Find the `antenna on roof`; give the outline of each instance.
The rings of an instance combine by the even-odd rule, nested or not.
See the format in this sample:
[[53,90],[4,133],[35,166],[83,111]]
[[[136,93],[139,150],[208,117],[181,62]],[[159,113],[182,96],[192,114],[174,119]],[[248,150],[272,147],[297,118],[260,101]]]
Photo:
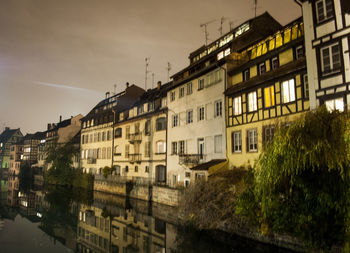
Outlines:
[[168,83],[170,80],[170,75],[171,65],[169,61],[167,64],[167,73],[168,77],[167,75],[168,79]]
[[154,78],[155,74],[156,73],[152,72],[152,90],[154,86]]
[[254,17],[258,16],[257,15],[257,9],[261,8],[259,7],[258,6],[258,0],[254,0]]
[[220,22],[220,26],[218,30],[219,30],[220,34],[221,37],[223,33],[223,24],[226,19],[225,17],[221,17]]
[[114,90],[113,94],[115,95],[116,93],[116,89],[117,85],[115,83],[114,85]]
[[150,57],[146,57],[145,60],[145,90],[147,90],[147,80],[148,74],[150,71],[148,69],[149,63],[150,61]]
[[207,28],[208,24],[212,23],[217,20],[212,20],[207,22],[199,25],[201,26],[199,27],[204,27],[205,31],[205,45],[209,44],[208,43],[208,40],[209,34],[207,30]]

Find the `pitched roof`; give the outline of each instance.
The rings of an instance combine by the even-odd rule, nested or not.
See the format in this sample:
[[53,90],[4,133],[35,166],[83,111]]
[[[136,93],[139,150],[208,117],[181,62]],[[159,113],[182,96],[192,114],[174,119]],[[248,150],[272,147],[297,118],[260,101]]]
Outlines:
[[4,142],[6,142],[18,131],[20,131],[19,127],[18,129],[12,129],[6,128],[0,135],[0,142],[6,143]]
[[190,168],[190,170],[200,171],[205,170],[209,170],[209,168],[215,165],[226,161],[226,159],[214,159],[210,161],[205,163],[200,164],[194,167]]

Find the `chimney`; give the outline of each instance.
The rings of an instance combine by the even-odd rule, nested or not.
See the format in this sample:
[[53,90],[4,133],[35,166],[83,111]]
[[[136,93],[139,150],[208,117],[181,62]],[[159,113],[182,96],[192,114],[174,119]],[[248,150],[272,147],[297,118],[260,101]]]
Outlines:
[[9,127],[5,127],[5,131],[7,130],[11,130],[10,129]]
[[60,115],[59,123],[60,122],[62,121],[62,115]]
[[110,96],[110,92],[106,92],[105,96],[106,94],[106,98],[107,100]]
[[126,88],[129,88],[129,82],[126,82]]
[[161,86],[161,81],[158,81],[157,84],[157,89],[159,90]]
[[50,130],[51,128],[51,124],[49,122],[47,125],[47,130]]

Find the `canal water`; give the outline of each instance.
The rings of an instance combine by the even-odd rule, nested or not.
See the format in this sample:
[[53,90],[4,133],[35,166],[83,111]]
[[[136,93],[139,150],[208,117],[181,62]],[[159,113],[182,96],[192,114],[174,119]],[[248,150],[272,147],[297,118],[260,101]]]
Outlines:
[[236,252],[292,252],[230,235],[220,233],[210,234],[206,232],[201,232],[178,226],[176,222],[177,213],[175,209],[170,207],[138,200],[130,199],[119,196],[87,191],[55,187],[30,189],[25,191],[19,190],[19,184],[18,179],[0,181],[1,192],[0,207],[0,253],[39,252],[83,252],[148,253],[192,253],[199,252],[203,253]]

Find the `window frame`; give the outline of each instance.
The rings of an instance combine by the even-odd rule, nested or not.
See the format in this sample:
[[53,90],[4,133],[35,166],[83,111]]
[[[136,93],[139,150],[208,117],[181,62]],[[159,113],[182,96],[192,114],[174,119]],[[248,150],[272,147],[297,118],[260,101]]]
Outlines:
[[214,118],[221,117],[222,117],[222,100],[218,100],[214,102]]
[[[334,17],[334,5],[332,0],[317,0],[319,1],[315,1],[315,6],[314,4],[315,11],[315,15],[317,24],[320,24],[326,22]],[[320,10],[318,4],[321,3],[322,5],[322,18],[320,18]],[[328,9],[328,12],[327,9],[327,2],[331,4],[331,9]],[[330,7],[329,5],[328,7]]]
[[198,109],[198,121],[204,121],[205,119],[205,106],[199,106]]
[[186,115],[186,123],[189,124],[193,123],[193,109],[189,109],[191,110],[187,110]]
[[[239,96],[234,97],[232,102],[233,104],[232,103],[233,107],[233,115],[236,116],[242,115],[242,97],[241,95]],[[236,100],[238,100],[240,101],[237,101],[237,104],[239,104],[238,111],[236,110],[237,106],[236,108]]]
[[[274,84],[267,86],[263,88],[264,104],[264,108],[269,108],[274,107],[276,103],[275,98],[276,100],[275,92],[275,88]],[[267,102],[266,98],[267,100],[266,91],[268,88],[268,92],[269,96],[268,95],[269,100],[269,104],[267,107],[266,102]],[[271,90],[272,88],[272,92]]]
[[[246,111],[250,112],[254,112],[258,110],[257,97],[257,91],[251,91],[250,93],[249,91],[247,98],[248,102],[247,104],[248,110]],[[254,94],[256,95],[252,97],[255,98],[253,103],[250,103],[254,100],[251,101],[250,95],[251,95]],[[251,108],[252,107],[254,108]]]
[[242,153],[242,131],[233,131],[231,134],[231,151],[233,154],[238,153]]
[[[247,132],[247,152],[252,153],[258,152],[258,133],[257,128],[252,128],[254,129],[248,129]],[[253,133],[253,143],[250,142],[251,140],[250,132],[251,133]],[[251,145],[253,145],[253,148],[251,148]]]
[[[342,64],[341,46],[339,42],[334,42],[336,43],[332,43],[321,48],[320,49],[319,53],[320,55],[321,71],[321,75],[324,76],[333,75],[331,74],[337,73],[341,71]],[[333,47],[336,46],[337,46],[338,50],[338,54],[337,54],[339,58],[339,63],[338,61],[339,66],[338,68],[334,68],[335,62],[334,64],[334,60]],[[324,55],[326,49],[328,51],[329,65],[329,70],[326,71],[325,68],[325,57]]]
[[[293,78],[291,79],[282,81],[281,84],[281,102],[282,104],[286,104],[297,101],[296,100],[296,94],[295,79]],[[286,102],[285,100],[285,96],[284,91],[285,93],[284,83],[288,82],[288,92],[287,96],[288,98]],[[291,87],[293,87],[293,96],[291,96]],[[293,86],[290,85],[290,82],[293,81]]]

